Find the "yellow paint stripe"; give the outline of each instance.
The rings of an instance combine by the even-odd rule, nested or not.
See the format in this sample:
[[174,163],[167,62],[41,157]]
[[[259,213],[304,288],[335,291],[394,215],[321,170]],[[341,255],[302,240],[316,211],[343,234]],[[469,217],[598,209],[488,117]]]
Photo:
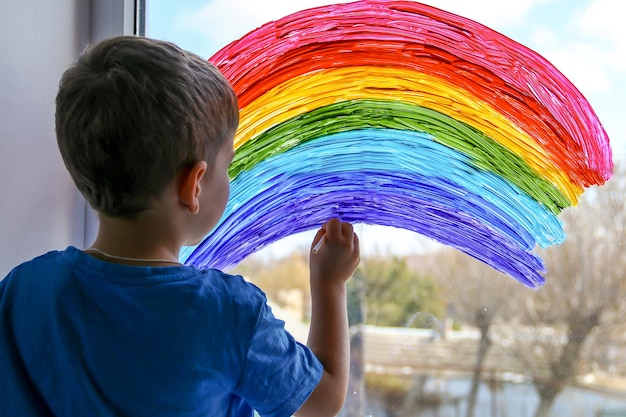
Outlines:
[[403,101],[434,110],[474,127],[523,159],[530,167],[557,187],[575,204],[584,189],[569,180],[568,174],[553,164],[551,155],[529,135],[509,120],[495,108],[459,86],[451,84],[444,79],[434,75],[396,68],[362,66],[324,70],[296,77],[279,85],[263,94],[241,110],[239,127],[235,140],[235,149],[269,128],[297,116],[329,104],[345,100],[373,99]]

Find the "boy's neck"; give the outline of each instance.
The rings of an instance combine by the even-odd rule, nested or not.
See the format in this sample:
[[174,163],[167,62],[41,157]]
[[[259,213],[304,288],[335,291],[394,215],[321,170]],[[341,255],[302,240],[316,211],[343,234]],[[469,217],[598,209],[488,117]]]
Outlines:
[[138,258],[114,255],[105,252],[93,246],[84,250],[98,258],[114,262],[142,266],[153,266],[157,265],[160,266],[177,265],[175,266],[183,265],[182,263],[174,260],[161,258]]
[[133,220],[109,217],[101,215],[97,238],[91,246],[94,250],[89,252],[94,256],[111,261],[136,265],[153,263],[162,265],[168,261],[174,264],[178,264],[179,251],[182,245],[176,237],[175,231],[168,222],[154,219],[149,214]]

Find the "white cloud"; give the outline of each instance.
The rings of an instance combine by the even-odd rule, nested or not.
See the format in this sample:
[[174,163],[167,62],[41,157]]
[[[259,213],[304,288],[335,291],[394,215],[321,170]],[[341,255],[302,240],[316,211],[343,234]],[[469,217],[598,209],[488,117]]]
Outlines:
[[532,43],[538,45],[542,45],[547,48],[554,48],[558,43],[558,36],[556,32],[551,28],[545,27],[541,27],[533,32],[530,37]]
[[[535,31],[531,37],[535,45],[535,49],[547,58],[552,63],[587,96],[611,91],[618,82],[617,73],[626,69],[626,37],[625,26],[620,21],[623,14],[622,8],[626,5],[619,0],[595,0],[587,3],[578,10],[573,11],[573,19],[564,25],[564,32],[556,36],[552,35],[552,29],[543,27]],[[581,2],[571,4],[580,6]]]
[[626,14],[626,4],[621,0],[595,0],[585,9],[576,23],[581,32],[588,37],[598,42],[598,47],[604,54],[603,58],[620,70],[626,70],[626,26],[623,21],[623,18]]
[[578,42],[567,45],[567,49],[556,49],[550,53],[550,60],[585,96],[596,93],[605,92],[611,88],[612,80],[606,67],[599,58],[597,52],[592,44],[581,42]]
[[615,156],[622,158],[626,155],[626,128],[622,113],[622,98],[626,92],[626,85],[623,81],[626,68],[626,26],[621,21],[625,13],[626,3],[621,0],[576,0],[568,4],[569,9],[567,13],[553,17],[549,25],[534,29],[527,45],[544,56],[562,72],[582,93],[589,101],[601,120],[611,140]]
[[526,20],[528,15],[535,6],[548,4],[554,0],[517,0],[513,1],[491,0],[421,0],[422,3],[429,4],[436,7],[476,21],[496,30],[500,30],[504,27],[521,24]]
[[190,11],[180,16],[176,21],[176,25],[199,34],[211,45],[215,45],[216,49],[238,39],[247,33],[270,21],[277,20],[292,13],[309,8],[324,5],[349,2],[351,0],[301,0],[297,1],[289,0],[268,0],[264,1],[250,0],[215,0],[209,2],[197,10]]

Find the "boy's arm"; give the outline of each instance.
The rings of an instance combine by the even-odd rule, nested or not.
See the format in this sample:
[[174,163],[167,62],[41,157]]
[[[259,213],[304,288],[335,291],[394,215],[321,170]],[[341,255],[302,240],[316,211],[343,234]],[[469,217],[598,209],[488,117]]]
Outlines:
[[325,241],[317,253],[312,253],[310,265],[311,277],[312,317],[307,345],[325,367],[321,380],[308,399],[295,414],[299,417],[320,416],[333,416],[339,413],[344,403],[347,390],[350,358],[349,349],[349,337],[346,294],[346,282],[356,268],[360,259],[358,238],[350,224],[334,219],[324,224],[314,239],[314,243],[324,236]]

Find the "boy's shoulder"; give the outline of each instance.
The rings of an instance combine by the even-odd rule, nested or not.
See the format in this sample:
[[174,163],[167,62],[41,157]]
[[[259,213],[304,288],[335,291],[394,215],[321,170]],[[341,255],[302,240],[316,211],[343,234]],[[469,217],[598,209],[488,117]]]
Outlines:
[[61,262],[61,258],[65,251],[54,250],[39,255],[29,260],[23,262],[19,264],[12,269],[7,276],[8,279],[11,275],[27,273],[33,271],[43,269],[41,268],[47,269],[53,267]]
[[0,277],[0,297],[2,300],[0,307],[6,302],[20,300],[26,297],[30,300],[34,300],[35,298],[42,299],[54,292],[54,287],[58,285],[60,281],[56,277],[67,275],[66,268],[62,259],[63,251],[56,250],[44,253],[20,264],[16,266],[4,277]]

